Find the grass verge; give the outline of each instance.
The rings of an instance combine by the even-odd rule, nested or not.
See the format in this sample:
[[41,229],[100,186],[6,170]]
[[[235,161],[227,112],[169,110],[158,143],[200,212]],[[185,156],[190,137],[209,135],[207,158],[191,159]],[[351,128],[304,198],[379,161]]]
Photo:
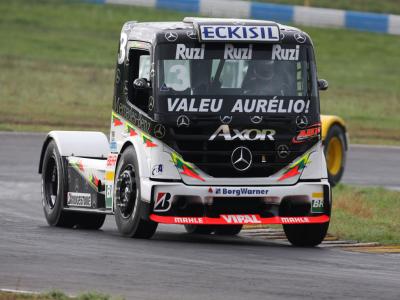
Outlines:
[[[75,297],[68,296],[62,292],[56,290],[46,293],[34,294],[26,293],[8,292],[0,291],[0,300],[111,300],[110,296],[103,294],[90,292],[81,294]],[[124,299],[122,298],[116,298],[119,299]]]
[[341,239],[345,239],[356,240],[362,242],[378,242],[382,244],[400,244],[399,218],[400,206],[400,192],[391,191],[381,188],[374,188],[354,187],[343,185],[339,185],[333,189],[333,206],[332,217],[329,232]]
[[[46,131],[56,129],[83,129],[108,131],[113,92],[114,70],[120,30],[123,23],[128,20],[148,21],[167,20],[181,20],[185,14],[140,7],[76,3],[59,0],[14,0],[0,2],[0,40],[8,42],[0,43],[0,130],[21,131]],[[394,36],[335,29],[302,28],[311,35],[315,44],[320,77],[329,80],[330,90],[321,94],[321,109],[324,114],[336,114],[344,118],[347,122],[352,142],[361,143],[400,144],[400,86],[397,81],[400,76],[400,57],[397,52],[400,47],[400,38]]]

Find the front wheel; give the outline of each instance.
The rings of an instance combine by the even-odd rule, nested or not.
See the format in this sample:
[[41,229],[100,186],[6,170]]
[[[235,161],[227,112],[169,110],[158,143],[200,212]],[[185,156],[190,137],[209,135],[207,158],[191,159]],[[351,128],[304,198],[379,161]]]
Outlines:
[[339,125],[333,125],[329,130],[326,136],[325,140],[325,144],[324,151],[326,159],[327,164],[328,178],[332,187],[339,183],[343,175],[345,166],[346,158],[346,152],[345,141],[346,139],[344,130]]
[[287,238],[292,245],[302,247],[313,247],[319,245],[324,239],[326,235],[329,226],[329,222],[319,224],[306,224],[286,225],[282,225]]
[[141,199],[140,179],[138,163],[135,151],[133,146],[129,146],[121,155],[117,168],[114,196],[115,202],[115,220],[119,231],[123,236],[138,238],[151,238],[155,232],[158,224],[150,220],[143,219],[143,215],[145,214],[145,205]]

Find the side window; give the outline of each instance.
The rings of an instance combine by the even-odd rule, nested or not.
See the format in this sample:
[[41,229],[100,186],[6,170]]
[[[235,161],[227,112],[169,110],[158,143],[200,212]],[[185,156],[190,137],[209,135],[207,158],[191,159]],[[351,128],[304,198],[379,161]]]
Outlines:
[[144,78],[149,81],[150,81],[150,55],[148,54],[146,55],[141,55],[139,59],[139,73],[138,78]]
[[[151,63],[150,54],[147,50],[131,48],[129,51],[128,83],[128,101],[142,110],[147,113],[148,111],[149,98],[151,94],[151,88],[150,75]],[[134,82],[138,79],[143,79],[148,83],[148,87],[144,87],[140,88],[135,87]]]

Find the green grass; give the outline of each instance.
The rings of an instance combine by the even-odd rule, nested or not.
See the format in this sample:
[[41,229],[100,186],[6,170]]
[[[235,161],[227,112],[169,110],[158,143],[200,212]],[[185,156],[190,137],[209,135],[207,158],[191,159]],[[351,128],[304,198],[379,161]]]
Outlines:
[[[181,20],[185,14],[137,7],[110,5],[99,5],[76,3],[71,4],[60,0],[36,1],[13,0],[0,2],[0,56],[0,130],[47,131],[53,129],[96,129],[108,131],[113,92],[114,70],[120,30],[123,23],[128,20]],[[321,106],[324,113],[341,115],[347,122],[353,142],[400,144],[400,86],[399,82],[400,74],[400,39],[396,36],[382,35],[335,29],[303,28],[311,34],[315,43],[320,77],[328,80],[331,88],[322,94]]]
[[399,216],[400,208],[400,192],[390,191],[380,188],[358,188],[342,185],[340,185],[333,189],[333,204],[332,217],[329,232],[342,239],[346,239],[355,240],[363,242],[378,242],[384,244],[400,244]]
[[370,12],[387,13],[396,14],[400,14],[400,6],[398,0],[333,0],[281,0],[254,0],[260,2],[268,2],[281,4],[300,5],[308,5],[316,7],[332,8],[337,9],[354,10]]

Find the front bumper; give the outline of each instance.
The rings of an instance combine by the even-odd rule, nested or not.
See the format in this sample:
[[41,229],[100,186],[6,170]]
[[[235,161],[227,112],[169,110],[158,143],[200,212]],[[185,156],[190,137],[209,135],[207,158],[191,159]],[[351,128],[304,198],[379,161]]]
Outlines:
[[329,221],[331,208],[331,193],[329,183],[325,180],[317,182],[302,182],[289,186],[251,186],[245,185],[240,187],[236,186],[190,186],[180,182],[161,182],[149,180],[145,180],[141,186],[147,186],[147,197],[142,193],[142,198],[148,198],[149,208],[149,218],[157,223],[180,224],[210,224],[221,225],[244,224],[293,224],[324,223]]

